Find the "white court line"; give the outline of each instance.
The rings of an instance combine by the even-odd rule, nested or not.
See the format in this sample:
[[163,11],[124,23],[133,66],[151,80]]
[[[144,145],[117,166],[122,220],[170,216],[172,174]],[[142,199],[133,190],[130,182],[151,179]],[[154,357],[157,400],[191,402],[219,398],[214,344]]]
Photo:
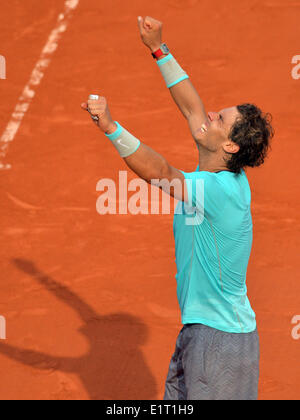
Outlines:
[[[19,129],[23,119],[35,95],[35,90],[40,83],[43,77],[45,72],[51,61],[51,57],[58,47],[58,43],[61,38],[61,36],[66,30],[72,11],[75,10],[78,5],[80,0],[66,0],[64,4],[64,12],[59,14],[56,25],[49,37],[41,53],[40,57],[31,74],[29,81],[25,87],[20,97],[9,122],[0,139],[0,159],[5,158],[9,145],[9,143],[13,141]],[[0,162],[0,169],[10,169],[11,165],[5,165]]]

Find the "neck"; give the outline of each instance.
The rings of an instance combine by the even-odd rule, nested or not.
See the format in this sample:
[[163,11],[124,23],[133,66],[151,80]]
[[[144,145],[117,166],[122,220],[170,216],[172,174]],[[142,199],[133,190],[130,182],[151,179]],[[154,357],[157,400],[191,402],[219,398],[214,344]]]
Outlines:
[[229,171],[224,160],[224,158],[223,154],[221,155],[216,154],[218,153],[213,153],[205,149],[198,147],[199,153],[199,167],[200,171],[215,172],[225,171]]

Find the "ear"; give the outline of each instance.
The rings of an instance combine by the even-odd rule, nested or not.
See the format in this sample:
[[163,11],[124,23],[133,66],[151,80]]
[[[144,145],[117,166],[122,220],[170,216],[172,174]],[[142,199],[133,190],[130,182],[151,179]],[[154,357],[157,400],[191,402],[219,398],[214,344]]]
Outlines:
[[223,148],[226,153],[228,153],[232,154],[237,153],[240,149],[239,145],[233,142],[228,140],[223,144]]

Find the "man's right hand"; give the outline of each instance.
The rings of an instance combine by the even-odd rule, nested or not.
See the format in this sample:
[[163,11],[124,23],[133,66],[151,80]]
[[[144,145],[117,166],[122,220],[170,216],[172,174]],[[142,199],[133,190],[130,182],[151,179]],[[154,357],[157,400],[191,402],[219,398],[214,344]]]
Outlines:
[[138,16],[138,24],[140,32],[141,37],[144,44],[153,52],[157,51],[160,47],[162,43],[162,29],[163,25],[162,22],[150,17],[144,17]]

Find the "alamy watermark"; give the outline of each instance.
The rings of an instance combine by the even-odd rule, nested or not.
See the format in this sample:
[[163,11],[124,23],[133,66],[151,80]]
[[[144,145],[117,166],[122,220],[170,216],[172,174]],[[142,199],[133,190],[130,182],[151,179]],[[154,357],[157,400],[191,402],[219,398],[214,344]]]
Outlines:
[[[185,225],[199,225],[203,222],[204,216],[204,179],[197,179],[193,181],[190,179],[186,179],[184,187],[180,179],[174,179],[171,181],[164,179],[160,180],[156,179],[151,180],[150,185],[150,191],[147,183],[143,180],[139,178],[132,179],[129,183],[127,171],[119,171],[118,188],[116,181],[108,178],[102,179],[97,184],[96,190],[103,193],[97,199],[96,207],[98,214],[103,215],[109,214],[114,215],[129,214],[136,215],[140,214],[145,215],[171,214],[173,211],[176,215],[183,214],[186,216],[185,221]],[[177,198],[181,198],[180,204],[171,209],[171,195]],[[194,206],[182,200],[183,190],[186,201],[193,202]],[[165,192],[160,199],[160,190]],[[134,192],[130,197],[128,193]]]
[[0,55],[0,79],[6,79],[6,60],[4,56]]
[[295,315],[292,319],[292,324],[295,324],[295,326],[292,330],[292,338],[295,340],[300,340],[300,315]]
[[0,340],[6,340],[6,321],[5,317],[1,316],[0,317]]
[[300,78],[300,55],[297,55],[292,58],[292,64],[297,64],[293,67],[292,72],[292,78],[295,80],[299,80]]

